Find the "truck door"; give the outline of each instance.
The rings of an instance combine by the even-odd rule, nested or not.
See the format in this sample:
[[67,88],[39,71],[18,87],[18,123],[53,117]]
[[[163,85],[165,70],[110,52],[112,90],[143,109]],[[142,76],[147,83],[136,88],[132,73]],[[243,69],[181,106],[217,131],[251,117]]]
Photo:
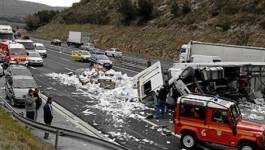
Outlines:
[[232,129],[230,127],[228,117],[228,112],[227,110],[219,109],[214,109],[210,108],[207,116],[208,128],[206,133],[207,135],[207,141],[219,144],[230,145],[231,145],[230,141],[231,142],[233,135]]
[[144,70],[138,74],[134,76],[134,84],[137,86],[138,90],[138,95],[140,100],[142,100],[150,93],[157,90],[161,87],[162,87],[164,83],[163,79],[163,75],[160,62],[157,62],[148,68]]

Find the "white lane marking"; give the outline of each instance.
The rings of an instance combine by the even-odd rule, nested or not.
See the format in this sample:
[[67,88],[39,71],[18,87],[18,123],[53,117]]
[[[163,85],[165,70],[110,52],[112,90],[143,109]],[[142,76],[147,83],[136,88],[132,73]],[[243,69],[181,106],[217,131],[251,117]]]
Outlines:
[[[117,68],[123,70],[129,71],[135,73],[140,73],[137,71],[131,70],[126,68],[115,66],[113,66],[113,68]],[[70,56],[70,54],[62,53],[59,52],[54,50],[49,49],[47,50],[52,51],[56,53],[63,54],[69,56]]]
[[31,66],[30,68],[36,70],[37,68]]
[[123,70],[129,71],[135,73],[140,73],[137,71],[131,70],[126,68],[115,66],[113,66],[113,68],[117,68]]
[[75,71],[69,68],[65,67],[65,69],[69,71],[73,72]]
[[68,61],[68,62],[71,61],[71,60],[63,58],[60,58],[61,60]]
[[53,50],[48,48],[47,50],[50,51],[60,54],[67,55],[65,56],[70,56],[70,54],[62,53],[58,52],[60,51]]

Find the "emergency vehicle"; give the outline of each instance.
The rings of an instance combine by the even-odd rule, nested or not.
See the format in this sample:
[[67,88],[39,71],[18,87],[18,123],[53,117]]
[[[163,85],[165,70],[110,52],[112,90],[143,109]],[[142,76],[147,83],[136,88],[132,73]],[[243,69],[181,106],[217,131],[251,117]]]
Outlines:
[[236,103],[232,101],[226,99],[222,99],[218,97],[202,96],[189,94],[185,96],[178,98],[176,108],[175,118],[174,122],[175,128],[175,133],[181,136],[181,143],[182,147],[189,150],[194,149],[198,141],[206,142],[224,145],[231,147],[236,147],[240,150],[264,150],[265,136],[265,125],[263,125],[249,121],[243,120],[239,109]]
[[27,58],[27,54],[25,48],[22,44],[10,42],[1,42],[0,45],[0,52],[1,54],[4,58],[4,63],[7,64],[18,64],[27,65],[28,63]]

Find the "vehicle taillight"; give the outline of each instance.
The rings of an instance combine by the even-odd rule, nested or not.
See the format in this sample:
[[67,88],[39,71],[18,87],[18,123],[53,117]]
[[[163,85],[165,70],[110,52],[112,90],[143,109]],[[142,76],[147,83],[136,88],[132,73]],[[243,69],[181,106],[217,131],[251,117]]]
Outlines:
[[11,61],[14,61],[15,59],[16,58],[11,58]]

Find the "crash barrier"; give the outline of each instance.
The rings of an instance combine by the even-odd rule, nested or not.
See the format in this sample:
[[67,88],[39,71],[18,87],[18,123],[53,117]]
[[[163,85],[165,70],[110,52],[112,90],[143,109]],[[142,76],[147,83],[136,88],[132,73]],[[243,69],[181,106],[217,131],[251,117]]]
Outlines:
[[105,148],[108,150],[126,150],[128,149],[120,145],[98,138],[84,134],[79,132],[73,131],[66,129],[52,126],[48,126],[48,125],[33,121],[29,119],[24,117],[20,114],[19,114],[14,110],[12,106],[11,107],[7,101],[5,101],[1,96],[1,100],[2,102],[0,104],[3,105],[16,120],[28,126],[48,132],[53,133],[56,135],[55,142],[55,146],[57,149],[58,145],[59,135],[63,135],[65,137],[73,138],[83,140],[87,142],[92,143],[101,147],[101,148]]

